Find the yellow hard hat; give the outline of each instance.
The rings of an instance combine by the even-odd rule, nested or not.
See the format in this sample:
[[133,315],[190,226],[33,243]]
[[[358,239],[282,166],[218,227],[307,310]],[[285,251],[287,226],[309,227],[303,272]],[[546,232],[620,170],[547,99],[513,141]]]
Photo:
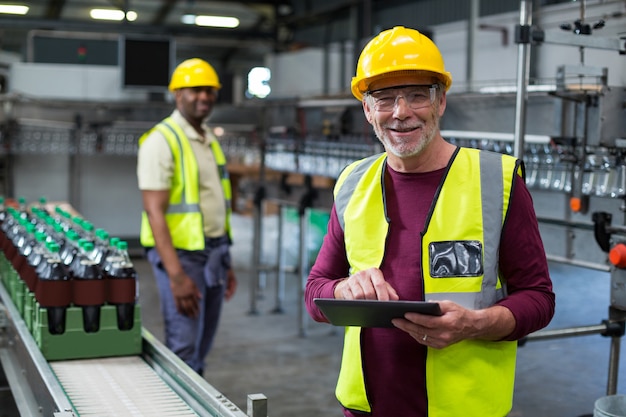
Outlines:
[[357,99],[362,100],[364,93],[368,91],[370,83],[386,76],[402,74],[411,71],[423,71],[432,72],[445,86],[446,91],[450,88],[452,81],[451,74],[445,70],[442,56],[438,48],[428,37],[413,29],[397,26],[392,29],[386,30],[380,33],[367,44],[362,51],[357,64],[356,76],[352,78],[351,91]]
[[193,58],[184,61],[177,66],[172,75],[169,86],[169,90],[172,91],[182,88],[189,87],[214,87],[218,89],[222,87],[221,86],[216,72],[212,66],[204,60],[197,58]]

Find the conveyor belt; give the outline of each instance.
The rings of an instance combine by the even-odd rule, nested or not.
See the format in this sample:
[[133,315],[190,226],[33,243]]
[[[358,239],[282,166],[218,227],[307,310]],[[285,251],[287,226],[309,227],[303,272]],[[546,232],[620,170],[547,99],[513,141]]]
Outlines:
[[144,328],[142,328],[142,355],[80,360],[56,361],[48,362],[41,353],[3,285],[0,282],[0,371],[4,372],[11,389],[12,395],[21,417],[132,416],[198,416],[227,417],[267,417],[267,399],[261,394],[248,395],[248,414],[246,414],[177,357]]
[[173,417],[197,416],[181,398],[138,356],[119,357],[53,362],[49,364],[80,416],[147,416]]

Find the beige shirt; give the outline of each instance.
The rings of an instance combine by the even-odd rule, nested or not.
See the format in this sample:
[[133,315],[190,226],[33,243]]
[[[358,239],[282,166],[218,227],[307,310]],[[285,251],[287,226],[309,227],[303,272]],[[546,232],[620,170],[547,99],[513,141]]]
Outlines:
[[[181,114],[178,110],[174,110],[171,117],[182,129],[188,138],[198,163],[199,175],[199,185],[200,209],[203,216],[203,225],[205,237],[218,237],[225,234],[226,209],[224,196],[219,175],[214,157],[210,147],[210,142],[217,139],[206,127],[204,137],[200,136]],[[174,160],[166,138],[155,128],[139,147],[137,169],[139,190],[169,190],[174,172]]]

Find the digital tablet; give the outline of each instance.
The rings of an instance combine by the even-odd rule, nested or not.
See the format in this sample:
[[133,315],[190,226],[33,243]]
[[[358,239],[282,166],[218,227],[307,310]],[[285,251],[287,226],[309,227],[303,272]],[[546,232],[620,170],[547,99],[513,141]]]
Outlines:
[[406,312],[411,312],[432,315],[442,315],[439,304],[435,302],[413,301],[404,301],[354,300],[315,298],[314,302],[333,325],[340,326],[381,327],[394,327],[391,321],[394,318],[402,318]]

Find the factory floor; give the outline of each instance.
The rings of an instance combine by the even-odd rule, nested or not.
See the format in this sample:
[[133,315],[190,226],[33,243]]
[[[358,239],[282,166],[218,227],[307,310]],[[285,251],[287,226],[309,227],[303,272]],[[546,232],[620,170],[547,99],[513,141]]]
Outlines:
[[[212,352],[208,355],[205,379],[246,413],[247,394],[263,393],[268,399],[268,412],[271,417],[298,417],[340,416],[341,412],[334,396],[335,381],[339,367],[342,342],[342,331],[329,325],[300,320],[299,278],[294,274],[286,274],[284,301],[280,303],[281,313],[276,312],[276,273],[268,272],[259,284],[252,274],[253,217],[245,215],[235,215],[233,221],[235,241],[232,251],[239,284],[235,297],[225,304],[221,322]],[[510,417],[576,417],[593,414],[595,401],[606,394],[609,367],[610,339],[597,334],[530,340],[519,349],[514,404]],[[559,264],[551,264],[551,273],[557,298],[556,315],[548,329],[571,329],[583,326],[597,326],[608,316],[610,278],[609,273]],[[144,326],[162,341],[162,332],[157,295],[149,266],[143,259],[135,258],[140,275],[140,299]],[[272,264],[276,261],[277,216],[263,216],[262,264]],[[626,393],[626,361],[622,357],[619,369],[618,393]],[[256,288],[257,297],[250,299],[251,290]]]

